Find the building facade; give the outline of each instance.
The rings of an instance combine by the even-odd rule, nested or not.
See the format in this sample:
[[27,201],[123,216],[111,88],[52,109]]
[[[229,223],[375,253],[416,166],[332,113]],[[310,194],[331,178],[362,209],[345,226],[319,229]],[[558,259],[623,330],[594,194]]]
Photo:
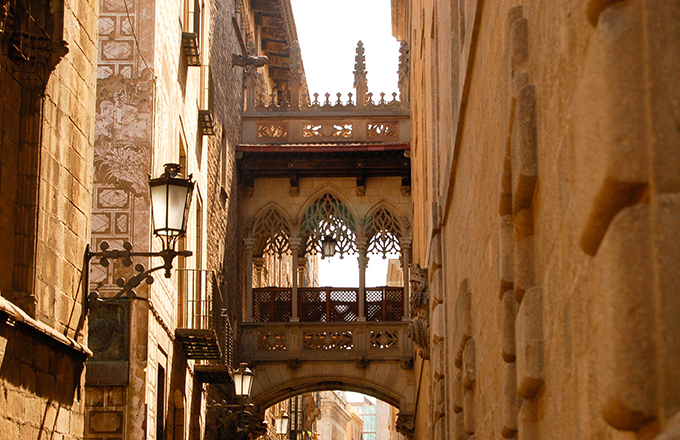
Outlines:
[[84,365],[91,353],[86,340],[86,303],[82,287],[85,247],[89,240],[92,187],[92,165],[94,130],[95,79],[98,5],[93,1],[70,0],[49,2],[7,0],[0,2],[0,235],[5,245],[0,261],[0,396],[0,431],[5,438],[51,438],[78,439],[83,437],[84,392]]
[[414,438],[603,438],[677,438],[680,395],[677,361],[680,351],[677,286],[680,244],[677,106],[680,51],[679,4],[659,1],[464,1],[396,0],[392,2],[394,36],[409,43],[411,64],[410,97],[411,102],[414,217],[413,261],[422,267],[427,285],[422,286],[428,308],[415,367],[421,380],[415,422],[406,428]]
[[[147,176],[158,176],[166,163],[180,164],[182,174],[195,182],[186,235],[177,245],[179,250],[191,250],[193,256],[176,258],[170,279],[156,274],[154,283],[137,286],[134,299],[99,306],[91,313],[90,334],[94,355],[87,368],[86,438],[215,439],[236,428],[234,414],[223,406],[235,401],[232,379],[235,326],[241,318],[243,277],[239,263],[240,254],[237,180],[235,176],[235,148],[240,136],[246,79],[264,93],[282,93],[287,82],[275,78],[275,69],[286,67],[283,55],[262,68],[272,33],[295,33],[291,15],[278,19],[288,2],[272,2],[184,0],[170,4],[150,0],[100,1],[94,172],[92,248],[99,251],[104,241],[117,250],[131,242],[134,251],[162,250],[151,230],[150,204]],[[117,279],[130,280],[138,269],[116,262],[104,266],[93,260],[91,286],[107,299],[119,292]],[[158,257],[135,257],[133,263],[152,269],[162,263]],[[279,41],[278,52],[286,52],[295,38]],[[250,428],[263,430],[256,422]]]

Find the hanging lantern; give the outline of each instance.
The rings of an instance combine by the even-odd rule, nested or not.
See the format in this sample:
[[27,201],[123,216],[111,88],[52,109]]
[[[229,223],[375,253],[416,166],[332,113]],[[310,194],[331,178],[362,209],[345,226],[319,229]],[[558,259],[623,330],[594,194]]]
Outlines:
[[330,236],[326,236],[322,241],[322,258],[329,258],[334,256],[335,254],[337,242],[334,237]]

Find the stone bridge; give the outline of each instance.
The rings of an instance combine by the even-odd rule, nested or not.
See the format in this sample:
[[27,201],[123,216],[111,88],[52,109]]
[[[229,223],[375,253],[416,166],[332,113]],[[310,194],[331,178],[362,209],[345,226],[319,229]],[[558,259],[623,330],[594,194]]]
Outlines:
[[[314,96],[313,101],[304,91],[298,47],[293,46],[289,97],[255,97],[253,69],[246,72],[247,94],[242,130],[242,143],[237,146],[238,171],[243,197],[240,207],[243,232],[245,279],[244,287],[245,309],[238,332],[237,359],[256,369],[251,398],[260,417],[269,406],[301,393],[328,390],[346,390],[370,395],[399,408],[398,426],[404,434],[412,433],[415,405],[414,351],[409,316],[409,272],[411,253],[411,229],[413,210],[410,189],[410,117],[407,103],[394,94],[391,100],[381,94],[378,101],[368,92],[362,47],[359,43],[355,69],[356,100]],[[357,256],[359,287],[318,287],[318,259],[334,255]],[[371,254],[384,257],[397,254],[399,258],[387,287],[366,286],[366,272]],[[400,71],[406,68],[407,58],[401,59]]]
[[413,368],[413,349],[408,333],[408,322],[388,322],[256,323],[244,323],[242,328],[243,360],[255,368],[256,372],[251,396],[258,412],[280,401],[302,393],[325,390],[341,390],[358,392],[371,395],[400,409],[400,418],[407,419],[415,414],[415,388]]

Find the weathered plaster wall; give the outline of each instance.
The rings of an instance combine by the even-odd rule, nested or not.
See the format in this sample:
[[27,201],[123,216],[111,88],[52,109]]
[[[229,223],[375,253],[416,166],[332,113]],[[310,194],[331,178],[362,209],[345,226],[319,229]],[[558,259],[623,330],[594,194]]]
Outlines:
[[414,205],[414,261],[429,268],[430,296],[441,296],[431,307],[431,360],[415,362],[423,378],[419,396],[416,438],[510,438],[518,432],[518,438],[652,438],[677,424],[678,405],[677,372],[669,365],[680,357],[676,322],[668,318],[679,309],[672,292],[677,290],[678,233],[677,206],[677,169],[678,148],[676,88],[667,81],[679,72],[680,48],[677,44],[679,7],[666,2],[631,0],[619,2],[476,1],[441,3],[424,0],[411,2],[410,16],[413,183]]

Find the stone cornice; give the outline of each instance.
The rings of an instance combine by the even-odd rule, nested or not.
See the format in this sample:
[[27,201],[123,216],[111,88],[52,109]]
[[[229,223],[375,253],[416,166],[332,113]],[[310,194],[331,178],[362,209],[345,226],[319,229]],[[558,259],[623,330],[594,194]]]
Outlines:
[[84,362],[89,357],[93,355],[92,351],[75,340],[67,336],[60,333],[55,329],[44,323],[31,318],[27,313],[0,295],[0,322],[14,326],[19,329],[36,335],[46,343],[74,358]]

